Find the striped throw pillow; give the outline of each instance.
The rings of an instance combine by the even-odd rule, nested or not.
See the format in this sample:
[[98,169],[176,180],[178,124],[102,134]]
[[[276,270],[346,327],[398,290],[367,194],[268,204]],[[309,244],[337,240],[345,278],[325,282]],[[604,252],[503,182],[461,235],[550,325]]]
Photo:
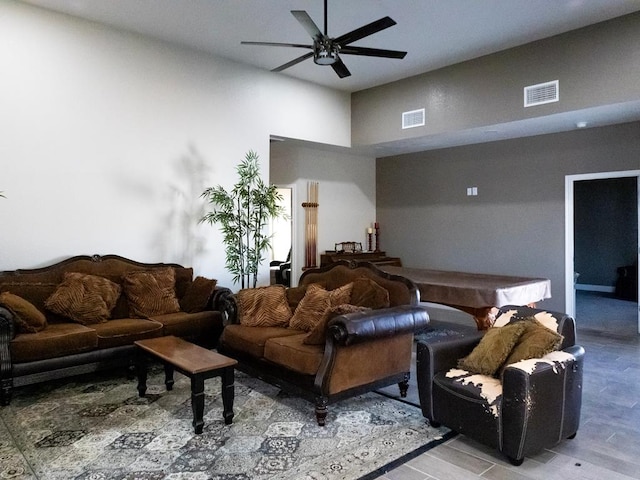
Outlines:
[[282,285],[275,285],[271,286],[243,289],[236,294],[236,300],[238,307],[238,315],[241,325],[256,327],[287,327],[292,314],[287,301],[286,292],[286,288]]
[[159,315],[180,312],[180,306],[176,296],[175,285],[175,273],[172,267],[129,272],[123,276],[123,284],[129,307],[131,317],[146,318]]
[[45,308],[54,313],[61,315],[84,325],[103,323],[108,320],[121,292],[121,286],[103,277],[75,272],[66,272],[62,282],[45,302]]

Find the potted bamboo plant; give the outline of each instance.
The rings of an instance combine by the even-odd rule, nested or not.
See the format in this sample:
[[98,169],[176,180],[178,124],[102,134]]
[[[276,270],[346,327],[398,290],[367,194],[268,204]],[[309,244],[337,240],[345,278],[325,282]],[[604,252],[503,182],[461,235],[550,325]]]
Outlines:
[[237,166],[238,181],[229,192],[221,186],[207,188],[202,194],[211,208],[199,221],[211,224],[219,224],[225,245],[226,269],[233,274],[233,283],[241,283],[241,288],[257,287],[258,268],[264,259],[263,254],[271,248],[271,236],[264,233],[269,219],[284,216],[284,210],[280,203],[282,199],[275,186],[266,185],[260,176],[258,154],[250,150],[241,163]]

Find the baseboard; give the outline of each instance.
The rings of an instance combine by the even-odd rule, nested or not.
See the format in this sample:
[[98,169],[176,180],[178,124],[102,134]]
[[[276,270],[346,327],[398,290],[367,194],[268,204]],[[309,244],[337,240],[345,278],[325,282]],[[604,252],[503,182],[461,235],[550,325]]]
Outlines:
[[609,293],[615,293],[615,287],[613,286],[600,285],[584,284],[576,284],[575,287],[576,290],[591,291]]

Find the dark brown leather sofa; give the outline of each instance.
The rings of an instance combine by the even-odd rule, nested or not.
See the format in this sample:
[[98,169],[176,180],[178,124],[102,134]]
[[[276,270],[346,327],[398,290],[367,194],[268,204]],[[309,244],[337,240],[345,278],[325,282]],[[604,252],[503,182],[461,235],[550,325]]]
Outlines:
[[388,274],[369,264],[341,261],[320,269],[307,270],[301,276],[297,287],[286,289],[286,298],[294,314],[309,288],[315,283],[330,292],[358,279],[370,279],[388,292],[388,307],[339,315],[329,320],[327,329],[318,344],[306,344],[304,340],[309,333],[289,327],[263,326],[248,326],[240,323],[236,296],[227,297],[227,320],[218,347],[218,351],[239,360],[238,368],[290,392],[315,402],[315,414],[319,425],[325,425],[328,404],[342,399],[396,383],[400,386],[401,395],[406,396],[408,385],[414,331],[425,327],[429,320],[426,310],[418,306],[419,293],[414,283],[405,278]]
[[[153,264],[137,262],[117,255],[75,256],[43,268],[0,272],[0,298],[7,300],[6,291],[14,298],[24,299],[46,318],[44,329],[31,333],[26,332],[15,309],[0,304],[0,389],[2,406],[10,403],[13,388],[21,386],[109,368],[133,366],[135,350],[134,341],[141,339],[173,334],[209,348],[215,346],[222,330],[221,299],[232,291],[215,285],[215,281],[193,276],[193,269],[174,264]],[[107,279],[121,287],[117,301],[108,318],[97,323],[76,321],[48,310],[45,304],[70,272]],[[134,272],[161,272],[173,272],[175,297],[170,300],[179,304],[171,312],[148,316],[135,313],[130,307],[123,283],[126,276]]]
[[483,337],[484,332],[444,341],[417,343],[417,380],[422,414],[435,426],[443,425],[504,453],[513,465],[520,465],[526,456],[554,446],[564,439],[573,438],[578,430],[581,410],[584,350],[582,346],[577,345],[574,319],[562,313],[520,306],[505,306],[500,309],[495,323],[509,324],[533,317],[544,320],[546,328],[552,326],[563,336],[559,349],[544,355],[505,365],[502,375],[489,376],[466,371],[458,366],[458,361],[471,353]]

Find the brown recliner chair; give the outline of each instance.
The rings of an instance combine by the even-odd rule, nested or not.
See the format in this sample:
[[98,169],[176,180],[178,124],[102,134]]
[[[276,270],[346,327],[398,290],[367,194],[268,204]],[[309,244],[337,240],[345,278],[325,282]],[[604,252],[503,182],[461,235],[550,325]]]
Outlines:
[[547,326],[557,324],[557,330],[563,337],[560,349],[540,358],[525,360],[505,366],[501,378],[467,372],[457,367],[459,359],[469,355],[482,338],[483,332],[462,338],[428,343],[417,342],[417,380],[422,413],[434,426],[443,425],[504,453],[513,465],[520,465],[526,456],[553,446],[565,439],[575,437],[578,429],[581,409],[584,349],[576,344],[575,321],[565,314],[526,307],[507,306],[500,309],[496,322],[500,322],[500,315],[506,315],[501,323],[509,323],[533,316],[544,317]]

